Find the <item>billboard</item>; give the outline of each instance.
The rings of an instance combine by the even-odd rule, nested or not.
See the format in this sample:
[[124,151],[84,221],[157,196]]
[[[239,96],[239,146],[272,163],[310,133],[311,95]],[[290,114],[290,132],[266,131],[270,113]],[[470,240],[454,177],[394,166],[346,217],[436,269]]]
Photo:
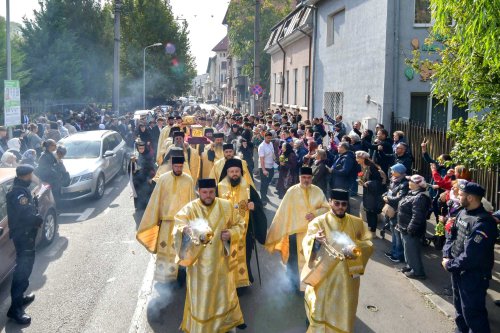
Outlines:
[[21,124],[21,112],[20,89],[19,80],[4,80],[4,126],[13,126]]

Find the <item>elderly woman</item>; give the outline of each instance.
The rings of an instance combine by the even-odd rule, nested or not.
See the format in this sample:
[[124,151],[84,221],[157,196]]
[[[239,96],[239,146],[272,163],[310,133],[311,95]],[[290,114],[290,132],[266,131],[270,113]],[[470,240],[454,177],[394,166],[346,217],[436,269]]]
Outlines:
[[22,144],[20,139],[18,138],[12,138],[7,142],[8,150],[6,151],[10,152],[16,156],[16,159],[18,163],[22,158],[21,149]]
[[368,153],[364,151],[356,151],[356,160],[361,168],[360,176],[358,180],[359,184],[363,187],[363,207],[366,213],[367,224],[374,237],[376,230],[377,227],[378,215],[381,211],[383,206],[382,195],[385,191],[381,174],[379,171],[379,167],[371,160]]
[[17,167],[17,161],[16,157],[13,153],[6,151],[2,156],[0,160],[0,168],[13,168]]
[[327,156],[326,151],[322,149],[317,149],[316,151],[315,160],[312,166],[312,172],[313,174],[312,183],[320,188],[327,197],[329,170],[326,164]]
[[[396,211],[398,210],[398,205],[402,198],[406,196],[409,190],[408,180],[406,178],[406,167],[402,164],[396,164],[390,168],[391,174],[390,182],[386,193],[383,197],[383,200],[390,208],[386,210],[384,208],[386,223],[390,228],[392,236],[392,244],[391,251],[385,253],[386,256],[392,261],[396,263],[404,262],[404,253],[401,235],[399,231],[396,229],[397,221]],[[381,234],[383,238],[383,233],[381,230]]]
[[38,164],[36,163],[37,155],[36,150],[32,149],[28,149],[22,156],[22,158],[20,164],[27,164],[32,166],[32,167],[36,168]]
[[426,230],[426,216],[431,204],[431,200],[427,191],[427,184],[424,177],[419,175],[407,176],[409,183],[409,191],[407,195],[401,199],[398,206],[397,221],[397,227],[402,236],[405,260],[407,264],[401,271],[408,277],[414,279],[425,279],[426,277],[421,257],[422,238],[425,234]]
[[277,193],[279,198],[282,199],[289,188],[294,185],[298,182],[297,163],[297,157],[294,151],[292,146],[288,143],[283,143],[282,148],[282,152],[279,158],[279,176],[276,188],[277,188]]

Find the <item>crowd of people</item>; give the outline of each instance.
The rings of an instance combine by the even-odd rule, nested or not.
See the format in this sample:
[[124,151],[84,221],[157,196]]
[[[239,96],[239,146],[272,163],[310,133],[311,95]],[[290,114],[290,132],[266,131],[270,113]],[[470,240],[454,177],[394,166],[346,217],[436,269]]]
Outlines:
[[[165,284],[177,280],[182,285],[188,275],[185,311],[181,329],[188,332],[228,331],[245,326],[236,290],[249,287],[255,280],[249,262],[259,242],[270,252],[279,252],[292,284],[298,292],[304,291],[309,332],[323,332],[329,326],[342,331],[352,331],[356,312],[359,279],[373,250],[372,240],[378,229],[382,238],[388,230],[392,235],[391,249],[384,254],[393,262],[406,264],[400,271],[411,279],[426,279],[421,246],[427,243],[428,218],[434,217],[437,221],[433,240],[436,248],[443,249],[443,267],[451,273],[459,329],[464,332],[488,325],[484,299],[488,284],[478,285],[479,296],[472,297],[465,284],[490,280],[499,214],[485,199],[485,190],[472,180],[470,171],[464,165],[454,165],[449,154],[432,158],[427,151],[428,141],[421,142],[421,152],[412,152],[404,132],[397,130],[390,134],[381,123],[373,129],[363,128],[358,120],[351,127],[343,122],[342,116],[304,119],[299,110],[288,112],[284,109],[268,110],[255,115],[243,114],[237,109],[230,111],[177,108],[159,108],[139,119],[130,114],[118,118],[90,107],[78,114],[71,112],[62,119],[50,116],[40,118],[25,128],[16,129],[15,144],[5,140],[5,129],[0,128],[0,143],[2,147],[2,167],[32,162],[37,175],[44,181],[63,175],[56,167],[63,167],[64,147],[56,144],[59,139],[81,130],[109,129],[119,132],[133,150],[129,170],[136,210],[144,212],[136,238],[151,252],[156,254],[155,280]],[[342,260],[335,267],[318,276],[301,272],[313,270],[323,250]],[[274,189],[281,202],[269,227],[264,210]],[[422,158],[429,163],[433,179],[426,179],[413,170],[415,158]],[[362,203],[361,214],[364,221],[349,214],[351,199],[359,196]],[[334,304],[343,304],[342,312],[332,313],[328,308]],[[68,180],[59,179],[52,187],[55,191]],[[349,292],[331,294],[336,287]]]

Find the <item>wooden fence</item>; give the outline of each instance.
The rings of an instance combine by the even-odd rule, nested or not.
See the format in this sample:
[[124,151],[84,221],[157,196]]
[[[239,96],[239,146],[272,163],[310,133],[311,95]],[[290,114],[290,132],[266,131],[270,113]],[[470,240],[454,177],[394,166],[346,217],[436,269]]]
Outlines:
[[[428,128],[423,125],[403,120],[392,119],[391,132],[398,130],[403,131],[408,142],[414,157],[413,169],[420,174],[424,176],[428,179],[431,177],[430,166],[423,160],[421,152],[421,144],[425,138],[428,142],[427,151],[431,157],[436,158],[442,154],[448,154],[451,150],[453,146],[454,142],[446,137],[446,132],[438,129]],[[500,167],[498,166],[489,169],[481,169],[470,167],[473,180],[485,187],[486,191],[486,197],[493,205],[497,210],[499,205],[500,195]]]

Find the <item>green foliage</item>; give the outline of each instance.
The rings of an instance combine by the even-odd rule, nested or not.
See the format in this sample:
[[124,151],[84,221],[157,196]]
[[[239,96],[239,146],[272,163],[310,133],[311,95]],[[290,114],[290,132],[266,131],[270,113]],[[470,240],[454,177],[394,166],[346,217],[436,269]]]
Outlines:
[[[230,53],[240,59],[248,59],[242,70],[243,75],[253,76],[254,45],[255,0],[232,0],[229,6],[227,16],[227,21],[229,29]],[[264,52],[264,48],[270,36],[271,28],[288,15],[294,7],[296,1],[292,0],[261,0],[261,32],[260,36],[261,44],[261,85],[268,89],[270,72],[270,55]]]
[[470,110],[478,115],[465,121],[461,120],[454,121],[448,134],[456,143],[451,154],[457,162],[480,167],[488,167],[500,164],[500,0],[478,0],[474,1],[466,0],[431,0],[431,6],[435,23],[428,43],[442,42],[443,47],[437,51],[442,60],[433,66],[433,95],[445,102],[450,95],[455,102],[463,106],[469,106]]
[[[123,96],[142,97],[143,63],[143,48],[161,41],[165,47],[148,48],[146,56],[146,74],[147,98],[162,98],[167,99],[173,96],[179,96],[189,91],[192,80],[196,75],[194,59],[190,53],[187,25],[178,23],[175,19],[170,6],[161,0],[125,0],[122,12],[122,46],[121,65],[123,81],[122,82]],[[172,43],[175,47],[175,54],[167,54],[165,48],[166,43]]]
[[112,68],[113,44],[113,23],[110,9],[102,9],[99,2],[95,0],[43,0],[40,9],[35,11],[35,18],[31,20],[25,20],[22,30],[23,37],[22,50],[25,55],[25,68],[31,72],[31,79],[24,88],[23,93],[31,98],[98,100],[109,99],[111,94],[111,84],[109,72]]

